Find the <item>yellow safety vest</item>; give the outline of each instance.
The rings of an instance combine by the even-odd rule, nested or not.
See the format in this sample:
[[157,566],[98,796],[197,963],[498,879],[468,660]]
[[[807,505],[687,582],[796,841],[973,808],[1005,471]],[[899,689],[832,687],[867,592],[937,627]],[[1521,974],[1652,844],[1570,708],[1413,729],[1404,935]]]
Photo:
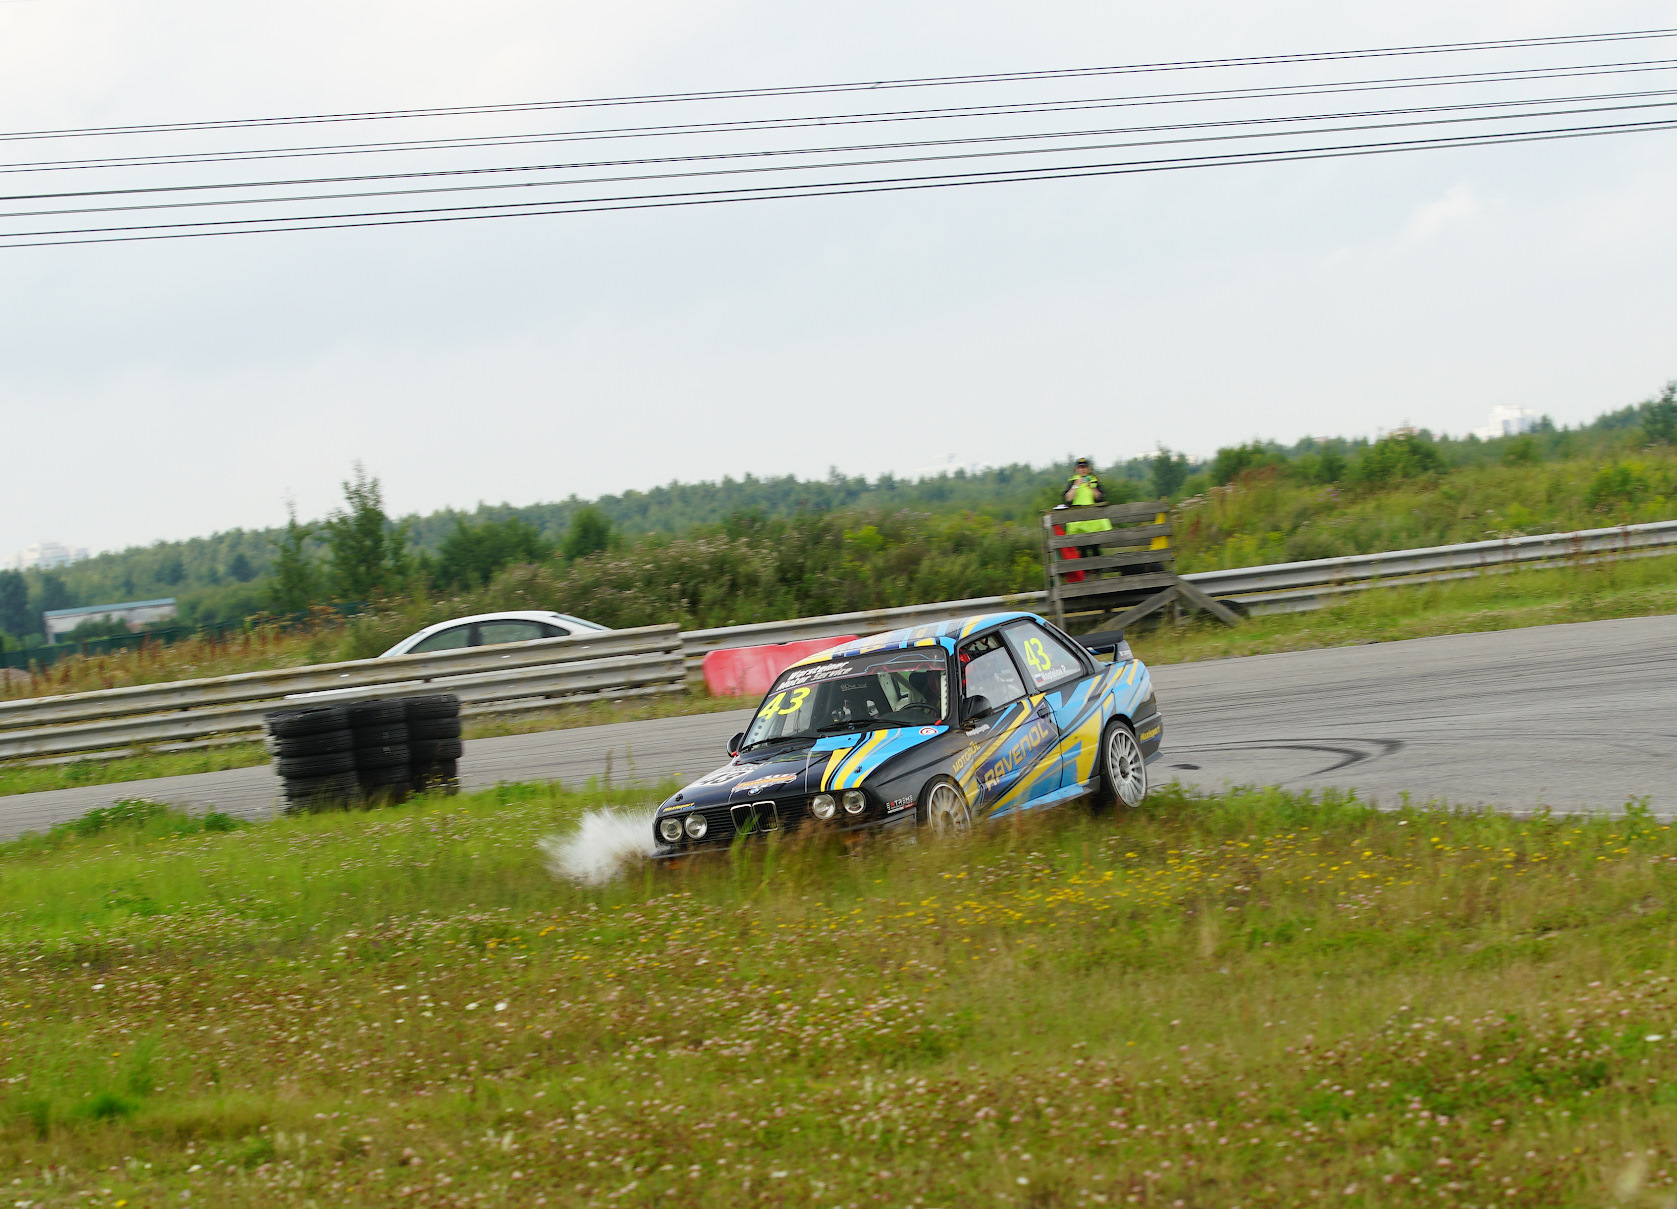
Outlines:
[[[1068,522],[1065,527],[1067,534],[1089,533],[1107,531],[1112,528],[1111,521],[1104,519]],[[1088,506],[1096,503],[1094,487],[1095,483],[1091,477],[1078,484],[1073,493],[1072,506]]]

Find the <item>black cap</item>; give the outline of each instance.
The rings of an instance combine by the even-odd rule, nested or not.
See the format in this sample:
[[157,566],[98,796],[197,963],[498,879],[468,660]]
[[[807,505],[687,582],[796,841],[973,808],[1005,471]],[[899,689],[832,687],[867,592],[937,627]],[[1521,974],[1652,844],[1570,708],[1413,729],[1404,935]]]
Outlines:
[[1076,459],[1075,466],[1092,466],[1092,462],[1090,458],[1086,457],[1080,457]]

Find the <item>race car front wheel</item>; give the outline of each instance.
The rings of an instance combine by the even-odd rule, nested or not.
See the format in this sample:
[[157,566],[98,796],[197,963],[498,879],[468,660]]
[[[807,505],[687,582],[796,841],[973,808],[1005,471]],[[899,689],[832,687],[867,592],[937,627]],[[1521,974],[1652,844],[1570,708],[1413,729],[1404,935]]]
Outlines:
[[1148,779],[1145,761],[1133,731],[1126,723],[1116,720],[1108,725],[1102,740],[1102,790],[1107,802],[1134,808],[1140,806],[1148,792]]
[[934,835],[948,835],[967,832],[971,829],[972,819],[967,800],[957,784],[947,777],[938,777],[929,782],[923,790],[919,807],[919,825],[930,829]]

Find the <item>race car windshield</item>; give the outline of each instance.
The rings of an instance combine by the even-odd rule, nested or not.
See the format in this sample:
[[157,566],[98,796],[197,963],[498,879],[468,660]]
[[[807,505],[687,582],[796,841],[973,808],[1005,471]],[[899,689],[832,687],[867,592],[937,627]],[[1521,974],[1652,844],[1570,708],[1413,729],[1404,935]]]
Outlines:
[[917,650],[882,653],[793,668],[782,675],[760,707],[746,735],[745,748],[787,740],[855,731],[942,724],[948,713],[947,665],[942,650]]

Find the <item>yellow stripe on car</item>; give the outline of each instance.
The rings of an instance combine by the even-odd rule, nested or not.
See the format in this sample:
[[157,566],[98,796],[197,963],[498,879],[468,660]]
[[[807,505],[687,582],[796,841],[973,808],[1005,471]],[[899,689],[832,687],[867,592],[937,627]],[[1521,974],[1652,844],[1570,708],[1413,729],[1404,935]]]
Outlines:
[[887,737],[888,731],[876,731],[866,741],[852,751],[849,758],[843,762],[832,776],[826,788],[840,790],[851,787],[860,780],[859,769],[869,754],[879,746]]

